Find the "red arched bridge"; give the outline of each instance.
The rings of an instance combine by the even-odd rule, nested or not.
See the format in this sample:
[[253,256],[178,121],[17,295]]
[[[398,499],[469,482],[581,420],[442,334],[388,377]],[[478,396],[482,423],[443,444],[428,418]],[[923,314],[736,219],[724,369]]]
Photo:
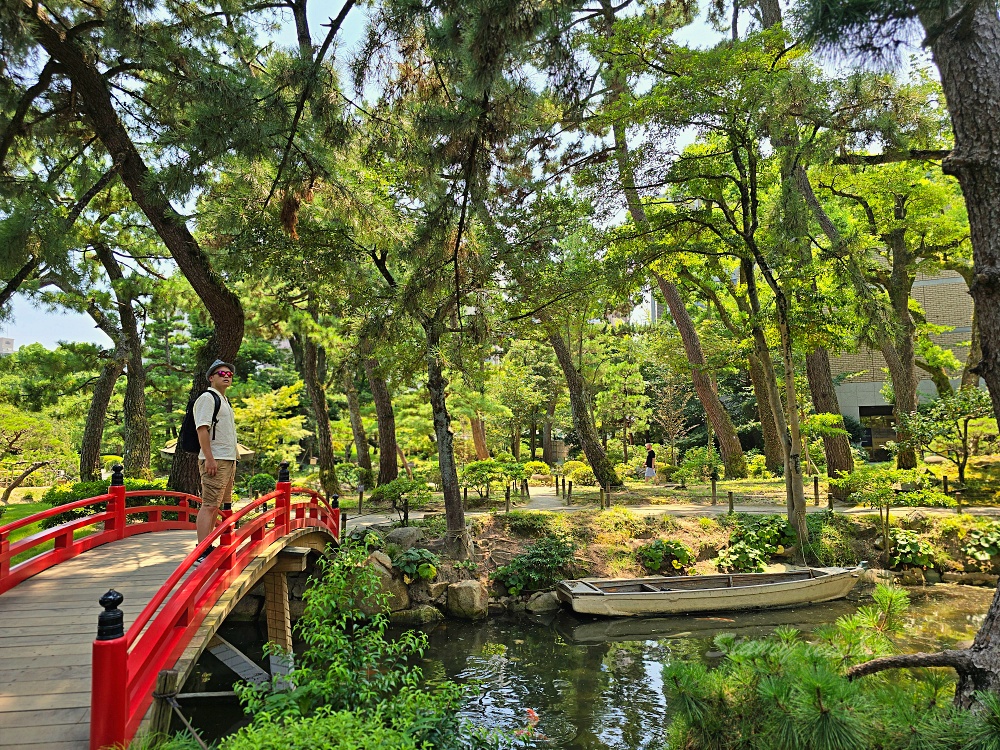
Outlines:
[[[182,682],[205,647],[210,647],[222,620],[254,585],[264,578],[267,597],[269,639],[290,648],[285,574],[291,558],[301,559],[307,548],[321,550],[340,537],[340,509],[312,490],[291,486],[284,465],[275,490],[223,515],[222,522],[210,537],[194,547],[194,528],[200,498],[185,493],[149,490],[126,491],[118,466],[106,495],[76,501],[0,526],[0,748],[98,748],[127,744],[152,713],[157,681],[169,675]],[[29,525],[66,514],[75,517],[11,543],[11,533]],[[196,558],[211,545],[215,546],[206,561],[195,567]],[[38,553],[16,564],[11,561],[33,551]]]

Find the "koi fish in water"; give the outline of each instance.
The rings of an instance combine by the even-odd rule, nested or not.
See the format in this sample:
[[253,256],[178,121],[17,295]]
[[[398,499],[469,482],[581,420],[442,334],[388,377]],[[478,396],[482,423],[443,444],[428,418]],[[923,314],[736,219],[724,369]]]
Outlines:
[[514,735],[521,737],[535,737],[535,726],[539,723],[540,718],[535,710],[531,708],[526,708],[526,727],[514,731]]

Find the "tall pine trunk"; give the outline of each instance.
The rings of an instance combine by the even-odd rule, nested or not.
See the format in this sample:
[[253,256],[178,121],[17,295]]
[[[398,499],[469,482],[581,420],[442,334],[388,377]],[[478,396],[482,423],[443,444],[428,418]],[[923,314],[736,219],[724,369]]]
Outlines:
[[585,383],[581,375],[574,365],[572,355],[565,341],[551,321],[545,321],[549,341],[555,353],[567,383],[574,426],[584,452],[600,486],[620,486],[621,482],[606,455],[597,432],[587,401]]
[[764,447],[765,465],[768,470],[776,474],[783,470],[783,452],[774,413],[768,395],[764,371],[759,358],[754,352],[748,356],[748,366],[762,432]]
[[360,410],[360,406],[353,371],[345,365],[342,376],[343,385],[347,401],[354,443],[358,456],[358,466],[371,472],[372,466],[370,452]]
[[542,425],[542,461],[549,465],[550,467],[555,465],[555,456],[553,436],[553,424],[556,406],[556,400],[552,399],[546,407],[545,418]]
[[377,484],[381,485],[398,478],[397,447],[395,420],[391,397],[386,381],[379,370],[377,361],[371,356],[370,349],[362,343],[361,361],[373,397],[378,431],[379,467]]
[[151,439],[145,395],[146,375],[142,354],[142,343],[133,306],[133,295],[129,290],[129,281],[125,277],[110,247],[101,242],[94,242],[93,246],[111,282],[117,303],[122,340],[127,356],[126,372],[127,376],[123,408],[124,456],[124,475],[128,477],[139,477],[149,470],[151,455]]
[[[814,408],[817,413],[830,413],[842,417],[833,381],[828,351],[824,348],[818,348],[806,356],[807,377]],[[824,436],[823,440],[827,463],[827,473],[829,477],[836,478],[850,473],[854,468],[853,455],[848,437],[843,436]],[[831,486],[831,492],[841,500],[846,496],[847,490]]]
[[490,454],[487,446],[485,422],[483,418],[479,415],[470,418],[470,429],[472,434],[474,446],[478,460],[486,460],[490,458]]
[[82,482],[101,480],[101,449],[107,411],[116,383],[124,368],[126,357],[119,346],[105,363],[94,385],[89,408],[84,427],[80,452],[80,478]]
[[[34,9],[29,11],[31,30],[38,43],[61,65],[64,73],[72,82],[74,93],[94,132],[113,159],[115,168],[134,201],[145,216],[210,314],[215,329],[198,356],[198,369],[189,395],[194,398],[206,389],[205,369],[217,358],[229,361],[235,359],[242,341],[245,321],[241,302],[212,268],[208,258],[188,228],[185,219],[175,211],[157,178],[148,168],[117,113],[104,75],[78,44],[79,36],[70,36],[54,26],[45,13]],[[176,490],[197,493],[200,488],[196,454],[177,450],[167,485]]]
[[444,375],[440,351],[441,338],[444,332],[444,324],[436,317],[421,320],[426,338],[426,357],[428,377],[427,385],[430,401],[438,454],[438,464],[441,476],[441,486],[444,498],[449,550],[461,559],[467,559],[471,553],[470,540],[465,524],[465,517],[458,477],[454,449],[453,433],[451,429],[446,399],[446,389],[448,382]]

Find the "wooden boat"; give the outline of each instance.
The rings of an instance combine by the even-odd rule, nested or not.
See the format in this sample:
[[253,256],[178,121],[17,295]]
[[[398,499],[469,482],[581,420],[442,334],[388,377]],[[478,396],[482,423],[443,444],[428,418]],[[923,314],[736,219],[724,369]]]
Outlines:
[[829,601],[847,596],[858,580],[864,568],[823,567],[795,569],[778,573],[728,574],[697,576],[653,577],[630,579],[585,579],[560,581],[556,589],[560,600],[570,605],[579,614],[611,616],[672,615],[777,608]]

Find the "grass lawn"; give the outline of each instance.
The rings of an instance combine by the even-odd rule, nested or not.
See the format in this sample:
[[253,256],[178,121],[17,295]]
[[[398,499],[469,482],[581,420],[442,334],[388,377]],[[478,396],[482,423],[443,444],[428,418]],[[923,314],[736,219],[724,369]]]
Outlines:
[[[38,501],[28,501],[9,505],[0,521],[0,525],[6,525],[49,508],[49,504]],[[13,542],[36,533],[42,530],[40,523],[33,523],[13,531],[10,535],[9,541]],[[33,549],[20,554],[12,558],[12,566],[54,546],[54,540]]]

